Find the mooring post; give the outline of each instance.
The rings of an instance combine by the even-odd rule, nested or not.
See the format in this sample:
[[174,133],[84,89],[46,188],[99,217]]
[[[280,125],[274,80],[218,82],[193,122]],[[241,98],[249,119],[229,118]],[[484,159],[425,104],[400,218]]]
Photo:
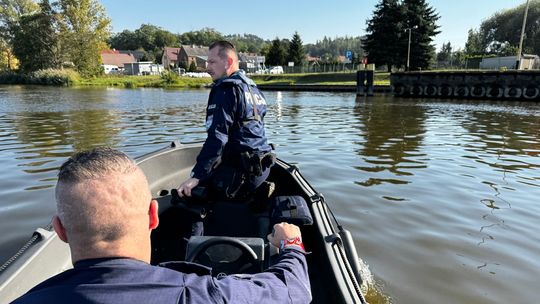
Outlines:
[[360,96],[366,95],[365,94],[365,86],[366,74],[365,67],[363,64],[359,66],[359,70],[357,72],[357,87],[356,94]]
[[374,80],[374,64],[360,64],[357,73],[357,95],[369,96],[373,96],[374,90],[373,84]]
[[367,65],[366,74],[367,74],[366,81],[367,92],[367,96],[373,96],[374,90],[374,75],[375,65],[373,64],[369,64]]

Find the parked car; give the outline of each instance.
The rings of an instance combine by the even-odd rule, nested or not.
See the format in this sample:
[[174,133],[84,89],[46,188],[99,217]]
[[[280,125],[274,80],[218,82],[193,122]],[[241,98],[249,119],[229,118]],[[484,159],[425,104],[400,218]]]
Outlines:
[[101,67],[102,67],[105,74],[121,74],[121,72],[118,66],[114,65],[102,64]]
[[174,71],[179,75],[184,75],[186,73],[186,69],[184,68],[178,68],[180,67],[174,69]]
[[269,68],[269,69],[268,73],[271,74],[283,74],[283,68],[280,66],[276,66]]

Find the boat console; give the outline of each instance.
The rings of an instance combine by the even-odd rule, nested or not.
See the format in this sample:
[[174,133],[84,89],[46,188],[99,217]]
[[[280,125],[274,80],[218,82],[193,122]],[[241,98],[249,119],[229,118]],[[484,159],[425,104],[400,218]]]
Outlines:
[[272,245],[266,244],[262,238],[241,238],[218,236],[192,236],[188,242],[186,252],[186,261],[201,264],[206,266],[212,268],[212,275],[217,276],[239,273],[248,273],[252,274],[262,272],[265,265],[266,247]]

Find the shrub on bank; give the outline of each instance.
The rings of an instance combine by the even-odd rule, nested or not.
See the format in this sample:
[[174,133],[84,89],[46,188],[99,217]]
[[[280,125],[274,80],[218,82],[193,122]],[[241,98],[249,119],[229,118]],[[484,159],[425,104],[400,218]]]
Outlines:
[[179,75],[176,73],[170,70],[166,70],[161,73],[161,78],[164,83],[168,85],[174,84],[174,83],[178,82],[179,78]]
[[76,84],[80,81],[80,75],[76,71],[69,69],[47,69],[34,72],[30,75],[29,80],[31,84],[53,85],[57,85],[70,86]]
[[69,86],[79,83],[80,77],[76,71],[69,69],[44,69],[46,70],[41,70],[28,74],[24,74],[11,71],[6,71],[0,72],[0,84],[31,84],[46,85]]
[[10,70],[6,71],[1,71],[0,74],[0,84],[25,84],[26,82],[27,76],[15,72]]

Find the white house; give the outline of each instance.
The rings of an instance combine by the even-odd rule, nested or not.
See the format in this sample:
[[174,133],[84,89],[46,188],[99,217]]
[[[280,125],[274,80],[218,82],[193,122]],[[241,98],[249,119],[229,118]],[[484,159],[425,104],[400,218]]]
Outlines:
[[159,75],[164,69],[162,65],[156,64],[152,62],[132,62],[128,63],[124,63],[124,74],[129,75]]
[[[503,68],[510,69],[516,69],[517,56],[504,56],[506,57],[501,57],[483,58],[480,64],[480,69],[499,70]],[[540,56],[534,55],[524,54],[521,59],[520,64],[519,70],[523,70],[540,69]]]

